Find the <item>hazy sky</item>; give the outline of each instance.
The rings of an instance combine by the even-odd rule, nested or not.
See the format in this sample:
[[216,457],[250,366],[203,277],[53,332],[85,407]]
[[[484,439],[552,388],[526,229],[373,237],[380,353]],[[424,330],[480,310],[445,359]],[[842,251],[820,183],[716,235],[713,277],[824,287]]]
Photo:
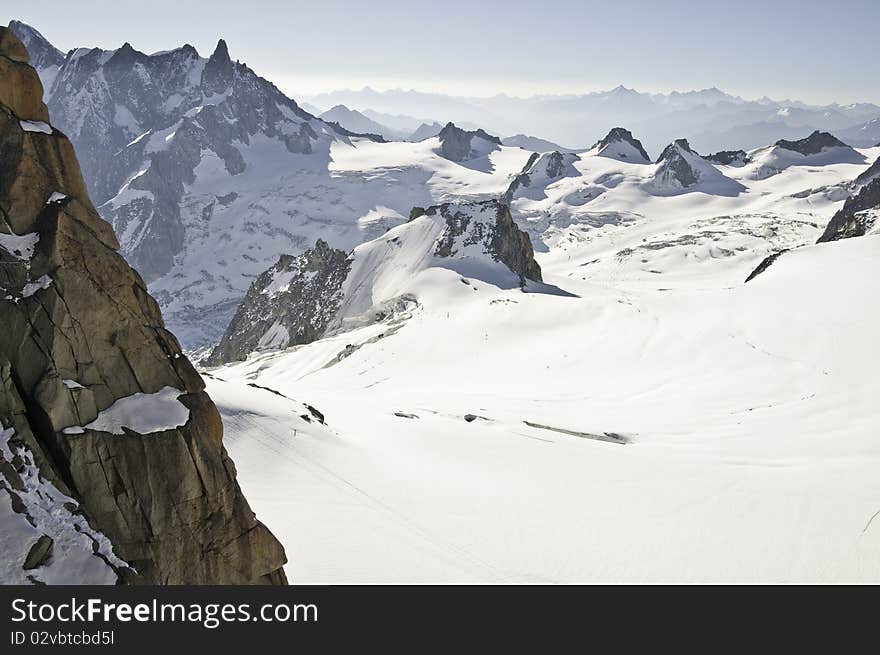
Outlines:
[[294,97],[341,88],[404,88],[474,95],[590,92],[623,84],[644,91],[688,90],[714,86],[751,99],[764,95],[815,102],[880,101],[880,76],[878,72],[880,0],[731,0],[723,1],[547,0],[444,0],[293,1],[287,0],[31,0],[0,6],[0,23],[15,18],[31,24],[63,51],[78,46],[116,48],[126,41],[144,52],[170,49],[187,42],[209,56],[219,36],[227,40],[232,58],[240,59]]

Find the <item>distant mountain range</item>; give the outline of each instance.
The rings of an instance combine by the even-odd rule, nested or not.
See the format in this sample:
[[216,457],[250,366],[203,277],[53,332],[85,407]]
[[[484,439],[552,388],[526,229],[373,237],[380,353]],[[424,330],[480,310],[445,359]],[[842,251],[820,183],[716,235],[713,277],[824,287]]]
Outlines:
[[372,117],[394,115],[421,122],[453,122],[468,129],[479,126],[494,134],[531,134],[552,142],[587,148],[614,126],[623,124],[638,134],[649,152],[654,153],[682,134],[688,134],[692,146],[701,151],[712,151],[755,148],[782,138],[799,138],[817,129],[829,131],[855,147],[873,146],[880,140],[880,107],[871,103],[811,105],[796,100],[746,99],[712,88],[697,91],[650,94],[619,86],[612,90],[578,95],[539,95],[523,98],[500,95],[482,98],[398,90],[379,91],[369,88],[336,91],[305,98],[316,107],[346,106]]

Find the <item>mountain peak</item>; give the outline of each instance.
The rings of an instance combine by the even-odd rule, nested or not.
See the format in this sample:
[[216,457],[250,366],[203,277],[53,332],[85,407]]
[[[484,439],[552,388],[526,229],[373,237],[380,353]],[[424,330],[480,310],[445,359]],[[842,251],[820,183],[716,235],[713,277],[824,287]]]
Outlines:
[[598,154],[621,160],[631,161],[638,163],[650,163],[650,159],[641,142],[633,136],[630,131],[622,127],[613,127],[606,136],[595,144],[592,149],[598,149]]
[[666,147],[656,161],[658,163],[669,160],[680,155],[682,150],[683,151],[693,155],[699,156],[690,146],[688,140],[684,138],[680,138],[675,140]]
[[464,161],[473,155],[472,141],[475,136],[498,146],[502,144],[500,138],[488,134],[482,129],[468,131],[458,127],[451,120],[438,134],[441,144],[441,155],[450,160],[459,162]]
[[218,93],[222,92],[228,87],[232,80],[233,66],[232,62],[230,58],[226,42],[220,38],[213,53],[206,64],[203,72],[202,81],[203,86],[208,90]]
[[20,21],[11,20],[8,29],[19,38],[29,54],[29,61],[34,68],[41,71],[52,66],[60,66],[65,60],[64,54],[50,43],[41,33],[31,26]]
[[214,61],[226,63],[231,61],[228,50],[227,44],[223,38],[219,39],[214,51],[211,56],[210,59]]
[[848,147],[846,144],[827,132],[816,130],[807,137],[796,141],[782,140],[777,141],[774,145],[779,147],[805,155],[817,154],[826,148],[837,147]]

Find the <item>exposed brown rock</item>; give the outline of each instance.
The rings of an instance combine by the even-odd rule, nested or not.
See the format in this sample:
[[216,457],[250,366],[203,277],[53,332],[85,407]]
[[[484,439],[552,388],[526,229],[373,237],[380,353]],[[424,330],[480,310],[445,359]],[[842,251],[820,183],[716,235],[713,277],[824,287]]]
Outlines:
[[[35,233],[40,237],[29,260],[0,246],[0,423],[31,450],[42,474],[76,499],[90,525],[111,539],[116,553],[135,570],[119,572],[126,583],[217,584],[284,583],[284,549],[254,515],[237,484],[235,468],[222,445],[222,425],[218,411],[205,392],[202,380],[165,327],[159,309],[140,277],[117,252],[118,244],[110,226],[99,217],[87,195],[72,146],[62,132],[23,131],[20,119],[49,121],[36,73],[24,63],[19,42],[6,28],[0,28],[0,234],[20,236]],[[190,418],[184,426],[144,435],[128,430],[123,436],[88,429],[65,434],[64,428],[85,426],[116,401],[137,393],[155,393],[166,387],[179,389]],[[47,204],[55,191],[65,196]]]

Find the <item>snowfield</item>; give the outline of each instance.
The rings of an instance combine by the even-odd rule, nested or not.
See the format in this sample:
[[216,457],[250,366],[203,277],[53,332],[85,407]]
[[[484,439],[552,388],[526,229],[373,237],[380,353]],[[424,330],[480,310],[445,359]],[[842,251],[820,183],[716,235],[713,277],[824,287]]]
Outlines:
[[[547,282],[575,295],[570,297],[503,289],[441,269],[429,269],[412,283],[422,307],[395,332],[377,324],[211,371],[207,386],[225,418],[226,442],[251,505],[288,548],[288,575],[297,583],[390,582],[880,582],[880,487],[875,480],[880,457],[876,329],[880,315],[870,299],[880,290],[880,236],[793,249],[748,284],[742,283],[766,251],[732,229],[721,238],[743,240],[746,251],[734,256],[700,258],[706,247],[674,245],[652,251],[648,266],[664,264],[662,273],[645,272],[641,265],[615,262],[613,249],[687,226],[701,216],[748,210],[747,227],[766,229],[777,210],[820,224],[787,234],[792,242],[809,243],[838,205],[823,194],[796,199],[778,194],[804,190],[804,179],[783,179],[775,175],[778,193],[771,197],[755,189],[739,200],[691,193],[621,208],[645,213],[631,224],[582,227],[588,239],[566,239],[566,228],[550,228],[559,245],[541,256]],[[813,186],[839,181],[864,167],[815,174]],[[306,401],[325,414],[327,426],[300,418]],[[579,275],[584,257],[599,258],[594,275]]]

